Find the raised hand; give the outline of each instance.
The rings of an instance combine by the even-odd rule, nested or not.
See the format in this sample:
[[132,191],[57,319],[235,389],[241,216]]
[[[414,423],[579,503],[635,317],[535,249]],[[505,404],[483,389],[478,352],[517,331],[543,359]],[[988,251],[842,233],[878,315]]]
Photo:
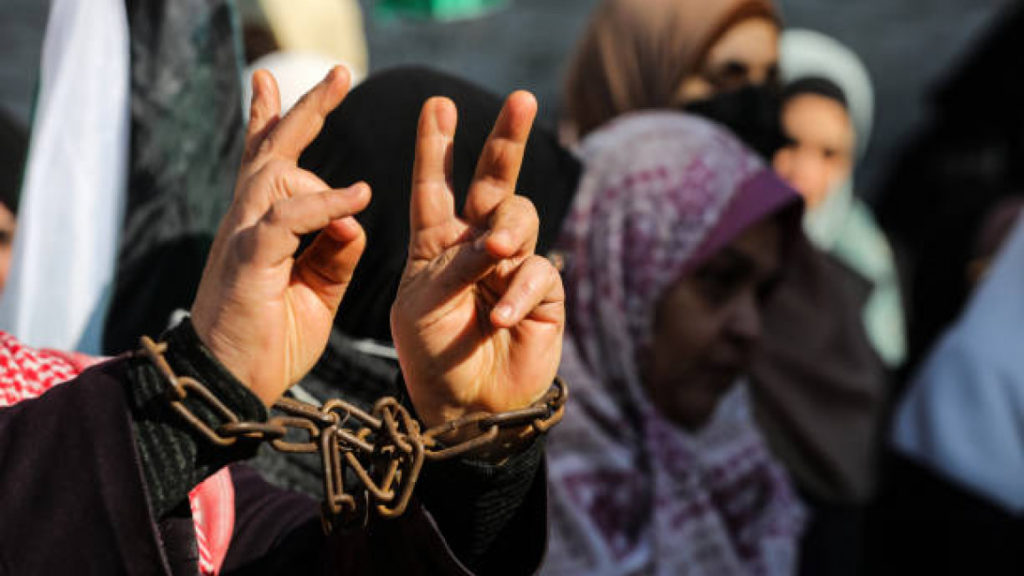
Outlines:
[[[266,70],[254,74],[251,116],[234,199],[214,241],[192,310],[192,322],[201,340],[220,362],[269,406],[313,367],[326,345],[334,317],[365,244],[365,234],[352,216],[365,208],[370,199],[370,188],[362,182],[345,189],[332,189],[313,174],[297,167],[298,156],[320,131],[326,116],[343,100],[349,86],[349,76],[343,67],[336,67],[282,119],[280,115],[280,98],[276,83]],[[294,255],[302,235],[323,229],[297,260]]]
[[426,102],[420,115],[410,211],[411,238],[408,261],[391,314],[392,333],[410,396],[422,420],[430,427],[477,410],[496,412],[524,407],[544,393],[553,381],[560,359],[564,317],[564,292],[559,274],[546,259],[534,254],[538,231],[537,213],[530,201],[513,193],[537,106],[531,94],[519,91],[508,98],[479,159],[462,218],[457,215],[451,185],[451,153],[457,120],[455,105],[448,99],[434,98]]

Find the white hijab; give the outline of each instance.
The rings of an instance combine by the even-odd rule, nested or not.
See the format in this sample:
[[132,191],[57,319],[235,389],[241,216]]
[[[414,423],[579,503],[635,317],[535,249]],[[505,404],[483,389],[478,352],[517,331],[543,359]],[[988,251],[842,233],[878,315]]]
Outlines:
[[[786,29],[780,40],[780,73],[784,85],[806,78],[820,78],[830,81],[841,90],[846,100],[848,113],[854,128],[856,146],[854,162],[861,160],[866,152],[873,126],[874,106],[874,88],[867,70],[855,53],[834,39],[818,32],[804,29]],[[854,200],[853,174],[832,191],[818,208],[805,212],[805,231],[818,247],[829,251],[837,240],[843,224],[853,206]]]

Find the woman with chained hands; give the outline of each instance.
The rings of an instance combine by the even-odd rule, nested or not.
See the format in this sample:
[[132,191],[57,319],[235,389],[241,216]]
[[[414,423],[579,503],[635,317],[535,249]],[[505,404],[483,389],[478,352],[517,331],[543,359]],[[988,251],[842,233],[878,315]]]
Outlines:
[[[539,221],[530,203],[513,194],[525,144],[537,107],[532,96],[517,92],[509,97],[482,152],[463,215],[456,214],[449,183],[449,152],[457,123],[455,106],[445,98],[426,101],[419,122],[410,213],[410,256],[392,313],[392,327],[409,398],[423,426],[430,427],[477,411],[502,412],[526,407],[548,391],[560,359],[564,312],[562,284],[551,264],[533,253]],[[195,574],[196,545],[187,502],[187,493],[209,474],[252,455],[252,443],[239,442],[225,448],[212,445],[168,409],[167,382],[149,357],[134,354],[105,362],[40,397],[0,410],[0,573]],[[309,370],[325,346],[332,321],[365,244],[364,232],[352,217],[371,201],[366,184],[333,190],[295,162],[348,90],[348,73],[338,67],[282,119],[274,78],[262,71],[254,76],[252,112],[234,200],[211,251],[190,318],[164,334],[164,358],[175,375],[195,378],[243,421],[266,421],[268,407]],[[360,529],[323,535],[315,501],[271,487],[245,468],[231,467],[236,512],[229,549],[218,569],[221,573],[409,573],[530,572],[538,567],[544,547],[545,501],[541,443],[529,439],[496,453],[425,465],[422,478],[444,478],[429,490],[417,490],[408,512],[396,520],[372,519]],[[216,413],[186,399],[185,405],[211,428],[219,424]],[[311,245],[296,257],[301,235],[321,230]]]

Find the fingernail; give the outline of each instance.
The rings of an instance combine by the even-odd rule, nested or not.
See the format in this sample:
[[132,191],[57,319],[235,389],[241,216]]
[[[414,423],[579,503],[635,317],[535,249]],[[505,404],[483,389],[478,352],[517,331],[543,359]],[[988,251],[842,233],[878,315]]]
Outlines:
[[507,231],[503,230],[499,230],[491,233],[494,242],[499,246],[506,246],[510,241],[510,235]]
[[498,305],[494,310],[497,317],[503,320],[508,320],[512,317],[513,311],[512,306],[506,303]]
[[473,244],[474,249],[478,251],[484,251],[488,239],[492,232],[485,232],[477,237],[474,241]]
[[364,194],[365,190],[369,187],[363,183],[358,183],[344,189],[344,193],[349,196],[354,197],[358,197]]

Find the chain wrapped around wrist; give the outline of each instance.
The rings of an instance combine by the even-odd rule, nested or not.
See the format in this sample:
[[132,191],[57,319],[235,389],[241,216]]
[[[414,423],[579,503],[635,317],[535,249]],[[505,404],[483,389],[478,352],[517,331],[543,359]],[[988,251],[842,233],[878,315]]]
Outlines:
[[[273,416],[266,422],[244,422],[203,384],[192,377],[176,376],[165,358],[166,344],[142,337],[142,351],[167,381],[170,407],[198,433],[214,445],[225,447],[240,442],[268,442],[276,450],[289,453],[319,453],[322,462],[324,493],[323,513],[324,527],[328,532],[338,525],[366,524],[372,511],[385,518],[393,518],[405,513],[425,460],[446,460],[469,455],[501,455],[545,432],[561,420],[568,397],[568,387],[559,377],[542,397],[526,408],[497,414],[477,412],[426,430],[396,398],[388,396],[378,400],[370,413],[345,400],[332,399],[319,406],[284,397],[273,406],[281,414]],[[213,428],[194,414],[184,402],[189,397],[201,402],[218,415],[222,422]],[[360,486],[354,493],[346,491],[344,482],[346,471],[352,471]],[[302,442],[288,440],[289,431],[301,434]],[[457,435],[459,440],[451,445],[444,441]]]

